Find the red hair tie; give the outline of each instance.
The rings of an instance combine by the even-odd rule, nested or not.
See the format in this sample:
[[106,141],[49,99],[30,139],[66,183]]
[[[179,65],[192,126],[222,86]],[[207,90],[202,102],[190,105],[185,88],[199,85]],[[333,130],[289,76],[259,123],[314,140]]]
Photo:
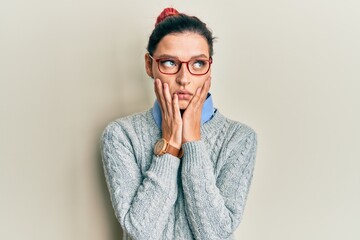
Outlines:
[[157,18],[157,22],[156,20],[155,26],[157,26],[157,25],[168,17],[172,16],[179,15],[179,13],[176,9],[172,8],[165,8],[160,14]]

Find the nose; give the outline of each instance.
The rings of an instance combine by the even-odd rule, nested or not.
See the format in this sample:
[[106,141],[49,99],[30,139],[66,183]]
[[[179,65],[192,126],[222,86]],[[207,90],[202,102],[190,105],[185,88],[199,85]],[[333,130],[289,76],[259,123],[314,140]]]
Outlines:
[[176,81],[179,85],[184,86],[190,84],[190,76],[191,74],[187,68],[187,67],[186,63],[182,63],[182,64],[178,73],[177,74]]

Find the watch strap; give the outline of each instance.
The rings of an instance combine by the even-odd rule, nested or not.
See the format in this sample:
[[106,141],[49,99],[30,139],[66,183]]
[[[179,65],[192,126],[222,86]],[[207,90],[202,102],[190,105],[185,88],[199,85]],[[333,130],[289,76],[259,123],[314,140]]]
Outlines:
[[170,154],[176,157],[180,157],[179,156],[180,149],[176,148],[168,143],[165,152]]

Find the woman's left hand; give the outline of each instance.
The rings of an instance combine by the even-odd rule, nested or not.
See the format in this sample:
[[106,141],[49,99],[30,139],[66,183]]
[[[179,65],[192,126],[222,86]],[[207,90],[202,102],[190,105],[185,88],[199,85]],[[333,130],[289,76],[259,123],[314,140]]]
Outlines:
[[207,97],[210,88],[211,82],[211,77],[209,77],[204,83],[202,87],[197,89],[195,94],[182,116],[183,123],[182,134],[182,144],[190,141],[196,141],[201,139],[201,135],[200,131],[202,111],[203,105]]

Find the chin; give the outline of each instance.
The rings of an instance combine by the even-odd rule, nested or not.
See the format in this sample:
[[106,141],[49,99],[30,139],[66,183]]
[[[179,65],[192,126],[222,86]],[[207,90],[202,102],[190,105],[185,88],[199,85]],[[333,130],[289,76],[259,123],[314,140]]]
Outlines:
[[187,106],[188,108],[189,102],[185,102],[187,103],[179,103],[179,109],[182,110],[186,110]]

